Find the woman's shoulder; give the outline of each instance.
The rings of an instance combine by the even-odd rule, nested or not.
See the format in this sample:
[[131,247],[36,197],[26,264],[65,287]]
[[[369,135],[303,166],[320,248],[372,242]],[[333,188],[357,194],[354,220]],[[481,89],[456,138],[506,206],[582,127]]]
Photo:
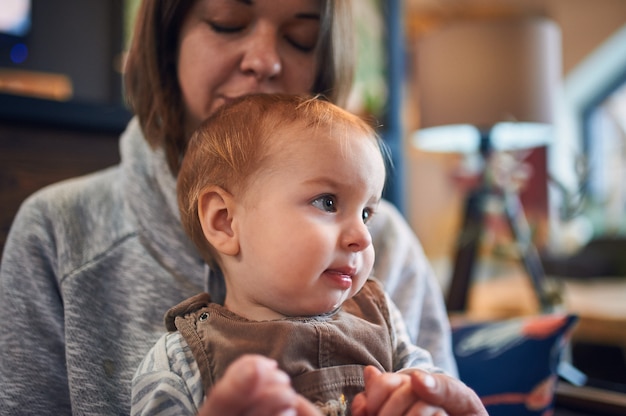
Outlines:
[[103,195],[105,199],[110,197],[110,192],[117,182],[117,178],[120,169],[119,164],[111,167],[81,176],[66,179],[46,186],[35,192],[26,199],[23,205],[27,207],[40,204],[54,208],[64,209],[81,206],[80,201],[100,195]]
[[379,205],[373,218],[369,225],[370,232],[375,246],[394,246],[415,245],[419,246],[416,236],[403,215],[396,206],[386,200],[381,200]]
[[404,217],[397,207],[389,201],[382,199],[379,204],[375,214],[370,224],[370,227],[378,231],[382,231],[390,226],[394,229],[410,229]]
[[30,244],[54,245],[58,256],[66,256],[80,263],[82,261],[76,257],[92,257],[105,246],[110,245],[112,240],[120,239],[120,234],[129,233],[128,227],[123,219],[124,201],[119,183],[120,167],[112,167],[92,174],[66,180],[50,185],[35,192],[22,203],[13,221],[9,237],[18,241],[24,241]]
[[45,221],[49,219],[58,227],[64,227],[75,228],[81,224],[89,225],[113,210],[119,209],[121,202],[121,191],[118,185],[119,167],[113,167],[83,176],[69,179],[49,185],[37,191],[28,197],[21,205],[16,216],[16,221],[25,216],[31,220]]
[[[374,267],[374,274],[384,284],[386,289],[397,302],[398,298],[410,297],[410,287],[420,287],[424,285],[425,279],[431,279],[427,276],[432,274],[429,264],[419,240],[400,211],[389,202],[382,200],[376,213],[369,224],[372,241],[376,254],[376,259]],[[401,310],[405,309],[401,305]],[[404,302],[398,302],[400,305]]]

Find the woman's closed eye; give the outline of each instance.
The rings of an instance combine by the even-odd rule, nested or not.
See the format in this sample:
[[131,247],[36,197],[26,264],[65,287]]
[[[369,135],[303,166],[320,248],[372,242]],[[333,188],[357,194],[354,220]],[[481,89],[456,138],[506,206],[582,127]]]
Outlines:
[[302,52],[311,52],[315,49],[316,45],[316,43],[307,42],[306,44],[303,42],[298,42],[297,40],[287,37],[285,37],[286,41],[290,44],[296,49]]
[[304,19],[304,18],[283,28],[283,36],[285,41],[300,52],[309,53],[314,51],[316,47],[319,33],[319,18]]
[[235,23],[229,23],[223,22],[225,23],[214,21],[209,21],[208,23],[211,28],[214,32],[219,33],[228,34],[237,33],[245,29],[247,25]]
[[[232,24],[213,22],[208,22],[211,29],[218,34],[236,34],[243,31],[248,27],[244,24]],[[311,40],[307,39],[300,39],[296,37],[284,36],[285,41],[291,45],[294,48],[302,52],[307,53],[314,51],[316,46],[316,39]]]

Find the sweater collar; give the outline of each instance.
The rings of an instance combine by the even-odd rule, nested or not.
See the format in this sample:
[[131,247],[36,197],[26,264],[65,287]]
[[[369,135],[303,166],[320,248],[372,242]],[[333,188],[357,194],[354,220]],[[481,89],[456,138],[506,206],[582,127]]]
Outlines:
[[144,136],[137,118],[134,117],[123,134],[120,143],[125,198],[137,224],[138,231],[143,244],[165,268],[169,269],[172,274],[184,276],[194,274],[193,284],[202,290],[204,286],[204,264],[193,244],[184,232],[180,220],[176,195],[176,180],[170,171],[163,150],[151,148]]

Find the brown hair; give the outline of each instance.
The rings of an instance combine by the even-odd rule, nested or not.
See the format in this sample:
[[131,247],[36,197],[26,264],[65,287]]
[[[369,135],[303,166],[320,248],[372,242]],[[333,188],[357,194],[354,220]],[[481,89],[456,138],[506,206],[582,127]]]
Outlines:
[[204,259],[212,266],[216,266],[216,258],[214,250],[204,237],[199,219],[198,202],[205,189],[211,186],[218,186],[232,193],[243,192],[250,183],[254,173],[264,166],[272,147],[268,144],[277,131],[297,127],[308,129],[325,128],[336,132],[338,141],[347,138],[347,134],[362,133],[377,145],[382,147],[382,142],[371,125],[359,117],[324,100],[317,98],[279,94],[252,94],[220,108],[216,113],[203,122],[190,139],[186,155],[181,165],[177,185],[178,201],[183,227],[196,245]]
[[[187,142],[183,121],[183,105],[182,96],[177,79],[177,46],[181,27],[184,19],[196,0],[143,0],[138,10],[134,33],[125,68],[125,84],[127,99],[132,109],[138,117],[146,139],[152,147],[163,147],[170,169],[175,176],[178,172]],[[351,0],[322,0],[321,23],[317,49],[318,57],[317,75],[311,94],[325,94],[332,102],[345,107],[352,84],[355,62]]]

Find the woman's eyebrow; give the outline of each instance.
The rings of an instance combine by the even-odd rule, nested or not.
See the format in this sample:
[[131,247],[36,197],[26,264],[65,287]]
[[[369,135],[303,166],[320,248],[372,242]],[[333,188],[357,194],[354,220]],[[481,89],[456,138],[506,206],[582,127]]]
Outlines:
[[320,14],[318,13],[299,13],[295,15],[296,18],[305,19],[320,20]]

